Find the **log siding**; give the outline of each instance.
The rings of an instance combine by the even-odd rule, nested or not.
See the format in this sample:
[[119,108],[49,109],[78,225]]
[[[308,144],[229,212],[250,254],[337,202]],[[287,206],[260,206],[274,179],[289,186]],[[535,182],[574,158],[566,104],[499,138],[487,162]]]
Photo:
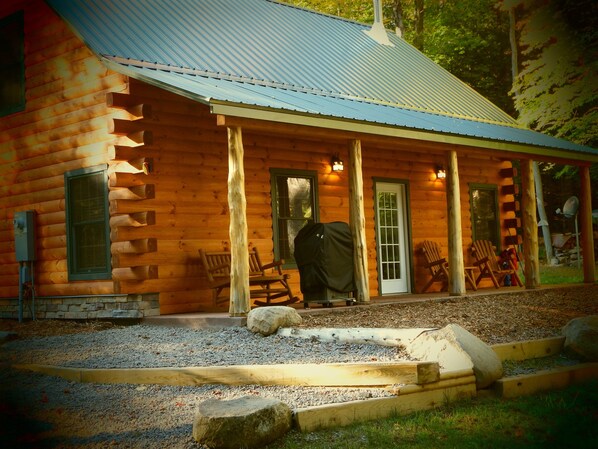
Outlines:
[[[18,295],[18,265],[15,260],[12,220],[15,211],[34,209],[37,213],[38,256],[35,264],[37,296],[113,295],[123,298],[158,297],[160,314],[192,312],[227,311],[228,305],[214,306],[206,274],[202,272],[198,250],[231,250],[229,230],[227,126],[227,118],[211,115],[209,107],[108,70],[42,1],[31,1],[25,7],[26,110],[4,117],[0,126],[0,306]],[[517,224],[515,211],[503,211],[503,204],[515,202],[512,176],[507,176],[512,163],[470,148],[411,140],[315,130],[305,127],[245,120],[241,128],[245,182],[247,246],[258,248],[264,262],[274,259],[273,243],[270,169],[307,170],[316,172],[320,222],[350,221],[350,168],[339,174],[331,172],[330,156],[337,153],[347,164],[355,155],[350,154],[356,141],[361,142],[361,169],[353,172],[363,174],[363,204],[365,263],[370,297],[379,295],[376,253],[374,179],[407,181],[409,196],[413,280],[413,291],[419,291],[429,277],[418,249],[423,240],[435,240],[448,253],[447,203],[446,182],[435,179],[434,167],[446,164],[448,151],[455,151],[458,157],[464,262],[470,266],[472,237],[468,184],[473,183],[498,185],[502,237],[507,238]],[[69,283],[67,269],[64,172],[108,163],[112,280]],[[17,10],[21,1],[11,0],[0,5],[0,18]],[[299,292],[299,271],[289,269],[291,288]]]

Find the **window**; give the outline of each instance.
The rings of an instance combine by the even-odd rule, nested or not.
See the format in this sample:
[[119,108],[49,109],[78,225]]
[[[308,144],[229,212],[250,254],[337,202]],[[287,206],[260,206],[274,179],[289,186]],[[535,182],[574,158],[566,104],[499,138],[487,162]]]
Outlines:
[[308,223],[317,221],[317,172],[303,171],[279,170],[271,169],[271,187],[273,218],[274,250],[275,258],[285,259],[285,266],[295,265],[294,252],[294,240],[299,230]]
[[471,221],[472,221],[473,240],[488,240],[492,242],[499,252],[501,247],[500,240],[500,226],[498,210],[498,189],[496,185],[486,185],[470,184]]
[[68,270],[70,280],[111,279],[111,268],[108,207],[106,166],[76,170],[65,174]]
[[11,114],[23,110],[25,106],[24,52],[24,27],[23,12],[21,11],[0,20],[0,116]]

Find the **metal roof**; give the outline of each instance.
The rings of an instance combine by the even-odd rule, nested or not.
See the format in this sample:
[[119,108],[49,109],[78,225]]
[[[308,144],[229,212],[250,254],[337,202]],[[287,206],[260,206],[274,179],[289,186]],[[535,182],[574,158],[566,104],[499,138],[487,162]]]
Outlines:
[[381,45],[365,34],[370,26],[267,0],[47,0],[92,50],[102,58],[111,68],[209,104],[219,102],[413,129],[580,152],[597,156],[598,151],[518,127],[514,119],[394,34],[388,33],[392,46]]

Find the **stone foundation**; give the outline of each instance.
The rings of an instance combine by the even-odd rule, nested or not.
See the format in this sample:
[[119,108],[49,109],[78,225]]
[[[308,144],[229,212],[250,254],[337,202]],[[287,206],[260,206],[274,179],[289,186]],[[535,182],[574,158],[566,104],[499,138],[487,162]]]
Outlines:
[[[101,296],[51,297],[35,297],[35,319],[62,319],[83,320],[106,319],[141,319],[146,317],[159,315],[159,294],[154,293],[150,294],[119,295]],[[0,318],[18,319],[18,299],[0,299]],[[31,319],[31,300],[25,300],[23,307],[23,319]]]

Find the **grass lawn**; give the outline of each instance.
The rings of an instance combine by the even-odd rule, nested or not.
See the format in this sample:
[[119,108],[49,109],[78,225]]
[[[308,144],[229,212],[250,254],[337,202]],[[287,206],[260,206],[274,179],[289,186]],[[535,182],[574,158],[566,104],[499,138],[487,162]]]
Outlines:
[[364,423],[347,427],[303,434],[293,431],[283,439],[268,446],[269,449],[291,448],[330,449],[402,448],[415,449],[462,449],[475,448],[488,449],[503,448],[507,449],[524,448],[595,448],[598,441],[598,380],[548,393],[514,399],[478,398],[446,405],[438,409]]
[[556,266],[540,265],[540,279],[542,285],[556,284],[579,283],[583,283],[583,265],[578,269],[576,265],[572,266]]

